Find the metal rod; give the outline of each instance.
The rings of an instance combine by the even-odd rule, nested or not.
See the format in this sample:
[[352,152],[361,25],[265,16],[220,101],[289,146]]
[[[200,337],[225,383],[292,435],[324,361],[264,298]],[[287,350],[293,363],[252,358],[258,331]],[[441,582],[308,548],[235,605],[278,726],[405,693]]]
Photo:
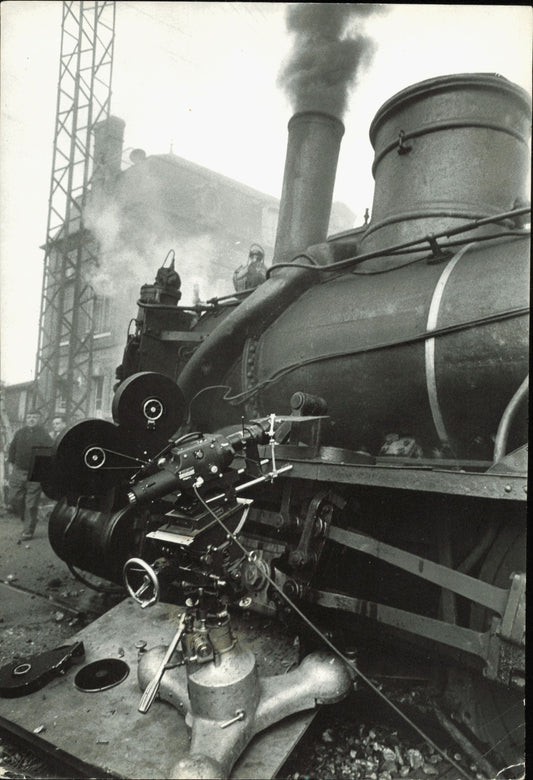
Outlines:
[[478,603],[503,616],[509,597],[509,589],[500,588],[449,568],[387,544],[371,537],[342,529],[335,526],[330,526],[326,533],[327,538],[345,546],[384,561],[412,574],[449,590],[472,601]]
[[497,432],[495,442],[493,458],[494,462],[497,462],[503,458],[506,453],[506,448],[510,427],[520,403],[526,396],[528,392],[528,384],[529,374],[514,394],[508,404],[502,416]]
[[157,671],[156,674],[145,690],[138,707],[138,711],[145,714],[151,706],[158,692],[162,677],[169,662],[180,641],[185,628],[185,621],[187,614],[184,610],[180,617],[178,628]]
[[292,464],[291,464],[268,473],[258,478],[238,486],[235,488],[235,492],[239,492],[258,483],[263,482],[269,479],[273,479],[282,473],[292,469],[293,468]]
[[480,752],[464,735],[438,708],[434,707],[433,712],[440,723],[443,727],[462,748],[478,766],[482,771],[486,773],[488,778],[496,778],[497,774],[496,770],[484,756]]

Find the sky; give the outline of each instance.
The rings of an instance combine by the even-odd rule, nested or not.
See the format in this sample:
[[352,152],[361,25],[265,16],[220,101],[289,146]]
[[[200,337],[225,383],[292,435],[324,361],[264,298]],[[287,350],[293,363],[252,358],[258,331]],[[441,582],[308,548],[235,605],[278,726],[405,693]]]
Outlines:
[[[148,155],[172,152],[268,194],[280,197],[287,138],[287,123],[294,111],[277,78],[294,41],[285,24],[290,3],[204,2],[133,2],[117,0],[111,112],[126,121],[124,148],[143,148]],[[62,11],[62,0],[4,0],[0,5],[0,379],[10,384],[32,380],[34,375],[43,264],[52,158]],[[476,5],[382,4],[377,12],[358,20],[358,30],[374,41],[373,56],[363,63],[349,97],[334,196],[354,211],[358,225],[372,202],[372,151],[367,132],[377,109],[393,94],[417,81],[450,73],[497,72],[531,92],[533,12],[529,5]]]

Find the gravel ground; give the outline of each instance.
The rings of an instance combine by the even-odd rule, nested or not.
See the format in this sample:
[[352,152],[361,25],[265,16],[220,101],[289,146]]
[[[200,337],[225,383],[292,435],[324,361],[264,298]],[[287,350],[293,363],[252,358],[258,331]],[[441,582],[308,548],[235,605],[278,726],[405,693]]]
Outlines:
[[[342,703],[321,708],[312,725],[278,775],[281,780],[345,780],[393,780],[398,777],[413,780],[454,780],[464,777],[487,780],[488,776],[461,752],[431,714],[427,686],[413,681],[390,680],[381,683],[381,689],[465,770],[462,775],[430,747],[372,692],[362,684]],[[82,628],[117,603],[118,598],[96,593],[76,580],[64,563],[56,557],[48,542],[46,520],[49,510],[44,506],[35,537],[29,542],[20,542],[21,521],[9,512],[0,513],[0,587],[2,594],[0,665],[61,645]],[[43,760],[10,734],[0,730],[0,778],[59,778],[70,777],[60,767]],[[29,593],[30,608],[21,613],[16,607],[16,593]]]
[[[436,751],[424,742],[418,734],[403,722],[368,690],[355,691],[348,699],[336,705],[322,708],[304,739],[284,766],[281,777],[285,780],[321,780],[328,777],[337,780],[393,780],[398,777],[413,780],[458,780],[464,778],[487,780],[487,776],[481,773],[476,765],[460,752],[448,735],[440,730],[423,703],[427,699],[424,691],[402,690],[402,686],[392,685],[382,689],[396,703],[459,765],[464,768],[464,774],[459,773]],[[409,706],[401,703],[406,697],[410,700]]]
[[[43,504],[39,513],[39,521],[32,541],[20,541],[22,526],[19,518],[5,509],[0,510],[0,667],[27,657],[65,644],[76,633],[117,603],[117,598],[97,593],[79,582],[71,573],[66,564],[57,557],[49,544],[47,532],[47,518],[51,507]],[[13,736],[0,730],[0,778],[62,778],[70,776],[48,760],[44,761]],[[25,606],[23,611],[20,607],[21,601]]]

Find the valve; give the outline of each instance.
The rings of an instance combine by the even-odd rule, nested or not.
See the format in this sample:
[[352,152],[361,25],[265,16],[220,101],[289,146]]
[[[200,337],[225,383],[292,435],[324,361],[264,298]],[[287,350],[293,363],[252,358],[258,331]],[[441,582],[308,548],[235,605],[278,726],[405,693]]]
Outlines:
[[[125,585],[128,591],[135,601],[140,605],[142,609],[153,605],[159,600],[160,590],[159,580],[156,573],[152,567],[143,560],[139,558],[131,558],[124,564],[123,571],[123,576]],[[133,584],[130,582],[129,575],[134,572],[138,575],[139,571],[144,572],[144,577],[140,586],[135,590]],[[152,595],[144,599],[142,597],[146,592],[150,592],[150,589],[153,589]]]

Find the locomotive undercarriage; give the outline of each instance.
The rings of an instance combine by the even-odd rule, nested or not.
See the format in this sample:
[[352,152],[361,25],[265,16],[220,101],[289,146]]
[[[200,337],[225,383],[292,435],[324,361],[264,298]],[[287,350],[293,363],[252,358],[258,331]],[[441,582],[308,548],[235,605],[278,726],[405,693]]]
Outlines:
[[[300,481],[285,488],[294,498],[307,495],[295,521],[285,517],[285,528],[300,526],[299,534],[281,556],[262,551],[263,558],[270,557],[278,585],[320,625],[333,632],[341,647],[372,643],[378,648],[387,644],[387,636],[403,643],[423,661],[432,656],[442,683],[443,703],[453,711],[453,717],[510,764],[523,749],[523,694],[525,686],[525,511],[520,502],[463,495],[459,484],[475,474],[466,470],[456,470],[457,486],[454,497],[415,490]],[[280,535],[280,512],[255,508],[251,510],[249,529],[257,518],[259,525],[271,522]],[[267,597],[271,590],[265,582],[257,595],[251,594],[254,605],[287,608],[274,593],[273,605]],[[410,472],[417,466],[403,466],[403,479],[411,486]],[[523,478],[516,476],[511,491],[524,490]],[[261,550],[262,541],[249,537],[246,545]],[[507,497],[510,483],[499,486]],[[284,463],[281,446],[277,455],[279,464]],[[435,463],[433,476],[440,470]]]

